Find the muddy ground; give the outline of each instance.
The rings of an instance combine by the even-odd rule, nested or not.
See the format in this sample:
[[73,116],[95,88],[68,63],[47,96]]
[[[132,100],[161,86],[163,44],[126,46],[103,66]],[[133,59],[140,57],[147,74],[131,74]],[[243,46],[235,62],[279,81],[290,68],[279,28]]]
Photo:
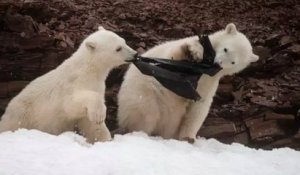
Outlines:
[[[130,46],[142,53],[149,48],[164,41],[205,33],[209,33],[221,29],[229,22],[234,22],[240,31],[244,32],[252,42],[256,52],[260,57],[260,61],[252,65],[244,71],[232,77],[223,77],[209,115],[198,135],[210,138],[216,138],[226,143],[238,142],[252,147],[270,149],[270,148],[287,146],[300,149],[300,66],[300,3],[296,0],[259,0],[249,1],[225,0],[221,1],[213,0],[161,0],[148,1],[144,0],[71,0],[67,1],[61,0],[0,0],[0,115],[3,113],[8,101],[30,81],[40,75],[54,68],[72,53],[86,35],[96,30],[99,24],[114,31],[126,39]],[[116,94],[127,66],[125,65],[113,71],[107,81],[107,96],[108,113],[107,122],[111,130],[116,129]]]

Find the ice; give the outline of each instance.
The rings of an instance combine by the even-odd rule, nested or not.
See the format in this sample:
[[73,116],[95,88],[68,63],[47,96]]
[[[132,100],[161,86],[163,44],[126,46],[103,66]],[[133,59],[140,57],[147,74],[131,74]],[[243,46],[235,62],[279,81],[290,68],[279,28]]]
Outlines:
[[233,144],[229,145],[223,144],[213,139],[198,138],[194,144],[190,144],[185,142],[174,140],[165,140],[159,137],[149,137],[143,133],[133,133],[125,135],[116,135],[113,141],[101,143],[99,142],[93,145],[86,143],[84,138],[73,133],[69,132],[56,136],[45,133],[35,130],[26,130],[22,129],[15,132],[7,132],[0,134],[0,175],[85,175],[169,175],[219,175],[300,175],[300,152],[288,148],[276,149],[270,151],[251,149],[239,144]]

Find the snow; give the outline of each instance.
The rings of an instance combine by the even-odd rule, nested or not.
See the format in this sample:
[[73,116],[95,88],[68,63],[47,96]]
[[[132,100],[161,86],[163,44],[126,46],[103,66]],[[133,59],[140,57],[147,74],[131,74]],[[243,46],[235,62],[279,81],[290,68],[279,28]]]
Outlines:
[[158,137],[149,137],[142,133],[135,133],[124,135],[117,135],[112,142],[98,143],[93,145],[86,143],[83,137],[70,132],[55,136],[35,130],[26,130],[22,129],[13,133],[7,132],[0,134],[0,175],[92,175],[96,174],[103,175],[186,175],[216,175],[220,174],[225,175],[300,175],[300,152],[288,148],[276,149],[270,151],[251,149],[239,144],[233,144],[229,145],[223,144],[213,139],[198,138],[194,144],[173,140],[164,140]]

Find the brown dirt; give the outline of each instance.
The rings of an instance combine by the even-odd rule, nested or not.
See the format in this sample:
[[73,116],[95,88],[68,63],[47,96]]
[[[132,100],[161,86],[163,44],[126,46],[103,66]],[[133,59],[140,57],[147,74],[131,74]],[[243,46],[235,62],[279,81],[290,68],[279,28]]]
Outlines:
[[[260,61],[234,77],[225,77],[221,82],[213,106],[205,123],[199,132],[200,136],[216,138],[226,143],[237,142],[251,146],[269,149],[270,148],[287,146],[300,149],[300,66],[300,3],[296,0],[261,0],[249,1],[226,0],[222,1],[212,0],[197,1],[193,0],[154,0],[150,1],[140,0],[96,0],[52,0],[48,1],[36,0],[0,0],[0,115],[3,113],[8,101],[30,81],[36,77],[54,68],[70,55],[75,50],[86,35],[97,29],[98,25],[102,25],[106,28],[112,30],[125,38],[130,46],[136,49],[141,53],[160,42],[208,32],[213,32],[222,28],[229,22],[234,22],[240,31],[244,32],[251,40],[255,48],[255,52],[260,55]],[[108,125],[112,129],[116,129],[116,94],[127,66],[123,66],[113,71],[107,82]]]

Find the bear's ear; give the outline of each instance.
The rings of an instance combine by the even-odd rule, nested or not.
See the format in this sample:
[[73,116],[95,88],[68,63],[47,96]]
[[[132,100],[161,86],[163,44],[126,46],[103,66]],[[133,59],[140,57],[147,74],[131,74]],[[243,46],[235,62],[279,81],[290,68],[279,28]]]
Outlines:
[[91,41],[87,41],[85,44],[88,49],[92,51],[96,49],[96,43]]
[[250,62],[254,62],[258,61],[259,57],[258,55],[252,54],[250,57]]
[[102,26],[99,26],[98,29],[99,31],[104,30],[106,29]]
[[235,24],[231,23],[227,25],[225,29],[225,31],[229,34],[236,34],[237,32],[237,30]]

